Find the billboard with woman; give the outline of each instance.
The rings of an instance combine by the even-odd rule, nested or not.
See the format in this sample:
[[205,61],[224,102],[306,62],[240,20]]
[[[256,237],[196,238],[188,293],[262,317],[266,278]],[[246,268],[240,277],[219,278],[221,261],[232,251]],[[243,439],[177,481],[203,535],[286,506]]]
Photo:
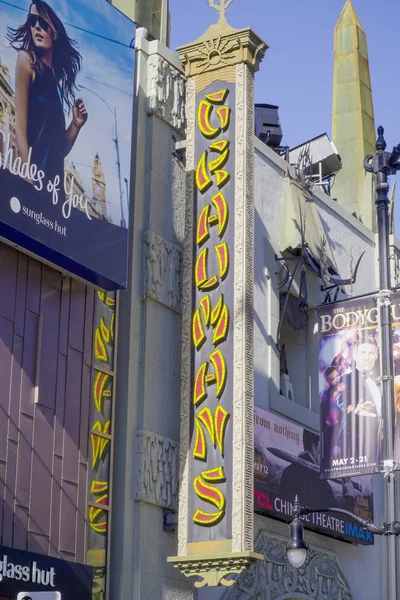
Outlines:
[[0,3],[0,236],[80,277],[107,289],[124,288],[126,284],[127,237],[132,117],[135,25],[104,0],[53,0],[49,2],[17,0],[13,3]]

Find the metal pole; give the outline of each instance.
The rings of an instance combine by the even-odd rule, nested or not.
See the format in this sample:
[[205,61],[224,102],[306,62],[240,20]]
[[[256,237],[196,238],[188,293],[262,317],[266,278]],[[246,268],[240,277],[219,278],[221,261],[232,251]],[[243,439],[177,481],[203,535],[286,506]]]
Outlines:
[[[385,522],[396,522],[394,463],[394,376],[393,347],[391,317],[391,286],[389,244],[389,220],[388,175],[393,172],[393,157],[385,151],[386,145],[383,135],[384,129],[379,126],[376,147],[377,153],[375,157],[367,157],[365,163],[366,170],[375,173],[377,178],[376,190],[377,194],[376,202],[377,214],[379,261],[379,295],[378,299],[379,315],[380,349],[382,404],[382,426],[383,440],[382,447],[384,482],[385,510]],[[396,541],[394,536],[386,535],[386,558],[383,562],[385,589],[384,594],[385,600],[398,600],[397,592],[396,557]]]
[[118,132],[117,115],[117,110],[115,106],[111,104],[96,92],[90,88],[85,87],[80,85],[81,89],[85,89],[93,94],[102,101],[114,116],[114,124],[115,134],[113,140],[115,144],[117,161],[118,177],[120,199],[121,219],[120,223],[121,227],[126,228],[126,222],[124,217],[123,206],[123,196],[121,178],[121,170],[119,150]]
[[117,159],[118,176],[119,186],[120,197],[121,219],[121,227],[126,228],[126,222],[124,217],[123,206],[123,196],[121,178],[121,168],[120,163],[119,146],[118,137],[117,118],[117,114],[116,107],[113,107],[115,127],[115,136],[114,140],[116,149]]
[[127,204],[129,208],[129,191],[128,184],[128,180],[125,176],[124,181],[125,181],[126,193]]

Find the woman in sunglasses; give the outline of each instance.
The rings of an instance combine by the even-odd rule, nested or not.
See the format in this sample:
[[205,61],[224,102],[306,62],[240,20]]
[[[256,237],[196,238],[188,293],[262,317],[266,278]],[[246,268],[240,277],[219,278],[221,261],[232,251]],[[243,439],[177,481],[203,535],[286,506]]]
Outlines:
[[[15,76],[16,82],[15,98],[16,104],[16,135],[19,153],[23,162],[34,164],[45,173],[45,181],[54,179],[58,174],[61,194],[63,190],[64,176],[64,159],[71,150],[77,138],[81,128],[86,122],[88,115],[84,104],[81,98],[75,99],[76,78],[81,66],[81,56],[76,47],[76,42],[69,38],[63,24],[49,5],[41,0],[36,0],[30,6],[26,22],[17,29],[9,28],[7,36],[13,48],[18,51]],[[72,120],[66,129],[64,111],[72,114]]]

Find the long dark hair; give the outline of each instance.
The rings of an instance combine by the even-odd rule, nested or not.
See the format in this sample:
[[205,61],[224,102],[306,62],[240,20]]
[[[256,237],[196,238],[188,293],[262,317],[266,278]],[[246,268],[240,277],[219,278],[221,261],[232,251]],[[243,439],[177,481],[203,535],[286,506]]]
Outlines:
[[[75,99],[76,77],[81,67],[82,59],[81,55],[77,49],[78,45],[76,41],[69,38],[63,24],[52,8],[48,4],[42,0],[35,0],[30,4],[29,13],[33,4],[35,5],[39,15],[45,19],[49,24],[54,33],[53,50],[53,71],[56,79],[61,91],[62,99],[65,109],[70,110]],[[10,42],[12,47],[17,51],[24,50],[29,53],[31,59],[31,63],[38,73],[42,73],[44,68],[43,64],[36,52],[29,23],[27,21],[17,29],[7,28],[7,38]]]

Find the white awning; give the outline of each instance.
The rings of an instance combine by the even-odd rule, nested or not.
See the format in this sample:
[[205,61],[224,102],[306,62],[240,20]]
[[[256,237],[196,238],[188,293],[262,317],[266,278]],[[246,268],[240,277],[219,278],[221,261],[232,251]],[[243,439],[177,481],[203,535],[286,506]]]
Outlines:
[[279,237],[279,248],[281,252],[288,250],[294,251],[305,247],[316,263],[320,266],[322,271],[326,268],[331,268],[338,274],[336,263],[322,224],[316,205],[311,195],[301,187],[299,183],[290,176],[287,171],[283,185],[283,199]]

